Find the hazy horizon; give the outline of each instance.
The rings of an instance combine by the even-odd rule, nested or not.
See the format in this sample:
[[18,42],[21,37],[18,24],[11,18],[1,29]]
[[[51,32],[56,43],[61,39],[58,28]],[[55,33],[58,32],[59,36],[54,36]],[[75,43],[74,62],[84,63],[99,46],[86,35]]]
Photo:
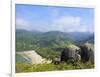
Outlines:
[[52,32],[56,32],[69,33],[75,33],[73,32],[78,33],[89,33],[94,34],[94,32],[88,31],[84,32],[80,31],[67,31],[69,32],[63,31],[59,31],[53,30],[55,31],[51,30],[53,31],[43,31],[33,30],[21,29],[16,29],[16,31],[21,30],[23,30],[31,32],[39,32],[43,33]]
[[93,34],[94,30],[94,9],[90,8],[80,8],[64,7],[48,6],[31,5],[23,4],[16,4],[16,29],[22,29],[30,31],[37,31],[44,32],[53,31],[68,32],[92,32]]

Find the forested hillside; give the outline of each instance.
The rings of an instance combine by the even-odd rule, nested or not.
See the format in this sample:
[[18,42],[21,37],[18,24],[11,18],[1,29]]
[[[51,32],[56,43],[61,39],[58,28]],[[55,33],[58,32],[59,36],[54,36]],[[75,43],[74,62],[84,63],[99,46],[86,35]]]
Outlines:
[[79,33],[79,32],[74,33],[70,32],[72,33],[68,33],[57,31],[44,32],[34,31],[18,30],[16,30],[16,51],[21,51],[30,50],[34,50],[38,53],[43,57],[50,58],[56,57],[61,53],[62,49],[68,46],[69,45],[74,44],[78,44],[91,41],[91,42],[95,41],[93,39],[95,38],[91,36],[93,36],[93,33],[85,33],[87,32],[83,33]]

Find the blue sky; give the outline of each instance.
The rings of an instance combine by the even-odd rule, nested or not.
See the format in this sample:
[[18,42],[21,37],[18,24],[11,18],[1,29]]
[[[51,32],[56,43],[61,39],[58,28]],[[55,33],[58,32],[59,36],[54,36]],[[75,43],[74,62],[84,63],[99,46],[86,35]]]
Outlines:
[[55,31],[70,32],[85,32],[89,31],[90,32],[94,32],[94,9],[90,8],[79,8],[63,7],[47,6],[33,5],[17,4],[16,5],[16,29],[21,29],[30,30],[30,31],[32,30],[45,32],[50,31]]

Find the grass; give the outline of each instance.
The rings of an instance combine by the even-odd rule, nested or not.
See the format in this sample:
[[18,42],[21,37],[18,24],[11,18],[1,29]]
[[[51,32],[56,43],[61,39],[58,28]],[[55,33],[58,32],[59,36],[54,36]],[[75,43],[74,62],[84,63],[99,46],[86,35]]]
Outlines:
[[54,63],[46,64],[33,64],[33,65],[25,63],[19,62],[17,62],[16,65],[16,73],[29,72],[40,72],[51,71],[64,70],[70,70],[83,69],[89,69],[94,68],[94,64],[93,64],[89,62],[85,63],[81,63],[80,61],[80,63],[72,64],[65,63],[61,63],[57,65],[53,64]]

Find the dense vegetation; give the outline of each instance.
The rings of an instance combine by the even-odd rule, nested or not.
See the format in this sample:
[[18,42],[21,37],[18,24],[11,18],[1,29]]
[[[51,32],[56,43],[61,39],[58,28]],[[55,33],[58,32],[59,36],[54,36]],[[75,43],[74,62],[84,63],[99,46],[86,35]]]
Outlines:
[[[94,43],[94,37],[93,33],[78,33],[80,32],[72,33],[74,32],[70,33],[67,33],[55,31],[47,32],[42,32],[32,31],[32,32],[24,30],[16,30],[16,52],[18,51],[22,52],[23,51],[30,50],[34,50],[40,55],[44,58],[48,59],[52,59],[56,57],[59,57],[63,48],[67,48],[66,47],[73,44],[80,45],[80,44],[88,41],[89,42]],[[31,72],[44,71],[48,71],[63,70],[78,69],[93,68],[94,66],[94,64],[88,63],[90,62],[83,64],[85,63],[80,63],[75,65],[66,63],[62,63],[58,65],[55,65],[51,63],[49,64],[43,64],[33,65],[26,63],[26,62],[21,56],[17,54],[16,57],[16,72]],[[22,61],[24,62],[21,62]]]
[[[54,57],[58,55],[59,55],[63,48],[64,48],[71,44],[79,44],[87,41],[94,38],[93,36],[92,38],[93,34],[85,33],[77,33],[79,32],[75,33],[68,33],[70,34],[66,33],[57,31],[46,32],[46,33],[34,31],[32,32],[24,30],[16,30],[16,51],[20,51],[31,50],[35,50],[37,53],[46,58]],[[95,40],[90,41],[92,42]]]
[[82,63],[71,64],[61,63],[57,65],[53,64],[54,63],[46,64],[40,64],[34,65],[36,64],[32,65],[25,63],[17,62],[16,65],[16,71],[17,73],[28,72],[40,72],[49,71],[53,71],[66,70],[79,69],[93,69],[94,68],[94,64],[93,64],[90,62],[84,63],[80,62]]
[[62,49],[63,48],[72,43],[74,42],[69,38],[67,36],[66,37],[64,33],[58,32],[56,31],[44,33],[35,32],[31,33],[33,32],[24,31],[20,30],[22,31],[17,31],[16,34],[16,51],[21,51],[30,50],[34,50],[38,53],[43,57],[47,58],[54,57],[60,54],[60,52]]

